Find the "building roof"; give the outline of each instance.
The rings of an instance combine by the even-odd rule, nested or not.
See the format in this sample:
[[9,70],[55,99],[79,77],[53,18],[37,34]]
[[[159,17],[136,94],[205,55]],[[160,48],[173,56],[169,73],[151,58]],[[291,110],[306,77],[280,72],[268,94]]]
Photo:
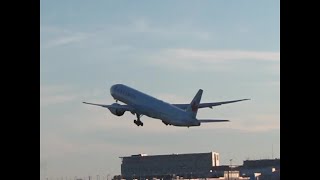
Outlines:
[[280,166],[280,159],[262,159],[260,160],[247,160],[243,161],[243,166],[246,167],[259,167],[276,166]]
[[144,153],[140,154],[139,154],[128,156],[123,156],[118,158],[125,158],[140,157],[146,156],[150,157],[154,157],[156,156],[158,157],[163,156],[161,157],[165,156],[169,156],[180,155],[200,155],[205,154],[218,153],[216,152],[215,152],[211,151],[213,152],[199,153],[189,153],[181,154],[175,153],[171,154],[155,155],[142,154]]

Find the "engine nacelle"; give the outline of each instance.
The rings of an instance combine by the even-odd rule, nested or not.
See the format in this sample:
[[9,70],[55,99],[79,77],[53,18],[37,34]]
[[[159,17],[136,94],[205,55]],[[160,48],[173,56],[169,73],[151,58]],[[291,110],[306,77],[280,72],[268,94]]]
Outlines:
[[[112,114],[116,115],[117,116],[122,116],[125,112],[126,111],[119,108],[108,108]],[[116,106],[121,106],[121,105],[117,103],[114,103],[111,105]]]

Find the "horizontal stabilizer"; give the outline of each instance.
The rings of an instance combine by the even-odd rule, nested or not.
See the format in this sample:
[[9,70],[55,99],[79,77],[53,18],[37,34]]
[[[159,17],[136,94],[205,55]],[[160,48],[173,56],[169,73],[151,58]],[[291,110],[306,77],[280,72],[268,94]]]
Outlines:
[[229,122],[229,120],[225,120],[211,119],[201,119],[197,121],[200,121],[198,122],[205,123],[218,122]]

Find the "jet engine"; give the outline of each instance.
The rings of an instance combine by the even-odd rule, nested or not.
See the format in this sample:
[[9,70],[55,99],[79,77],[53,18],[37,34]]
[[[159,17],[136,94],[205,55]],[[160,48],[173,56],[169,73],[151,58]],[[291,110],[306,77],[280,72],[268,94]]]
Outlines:
[[[126,111],[119,108],[108,108],[112,114],[116,115],[117,116],[122,116],[125,112]],[[117,103],[114,103],[111,105],[116,106],[121,106],[121,105]]]

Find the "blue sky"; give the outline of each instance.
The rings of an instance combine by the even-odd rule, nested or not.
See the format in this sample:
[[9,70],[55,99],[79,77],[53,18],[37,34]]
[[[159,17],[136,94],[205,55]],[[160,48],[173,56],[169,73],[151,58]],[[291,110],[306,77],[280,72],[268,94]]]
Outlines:
[[[247,159],[271,158],[273,149],[273,157],[280,157],[280,14],[279,1],[268,0],[260,1],[249,0],[239,1],[193,1],[189,0],[161,1],[85,1],[81,0],[59,1],[41,0],[40,47],[40,121],[41,125],[40,152],[41,177],[84,176],[99,174],[120,174],[121,160],[117,157],[140,153],[155,154],[188,153],[217,151],[220,155],[222,164],[228,164],[231,157],[236,165]],[[167,127],[159,121],[143,116],[144,127],[138,127],[132,122],[135,117],[129,113],[117,118],[106,109],[83,105],[82,101],[110,104],[114,102],[109,93],[110,86],[116,83],[122,83],[169,102],[176,103],[189,103],[199,88],[204,89],[202,102],[231,100],[250,97],[250,101],[221,106],[212,109],[203,109],[198,114],[198,118],[216,118],[231,119],[230,123],[207,124],[196,128]]]

